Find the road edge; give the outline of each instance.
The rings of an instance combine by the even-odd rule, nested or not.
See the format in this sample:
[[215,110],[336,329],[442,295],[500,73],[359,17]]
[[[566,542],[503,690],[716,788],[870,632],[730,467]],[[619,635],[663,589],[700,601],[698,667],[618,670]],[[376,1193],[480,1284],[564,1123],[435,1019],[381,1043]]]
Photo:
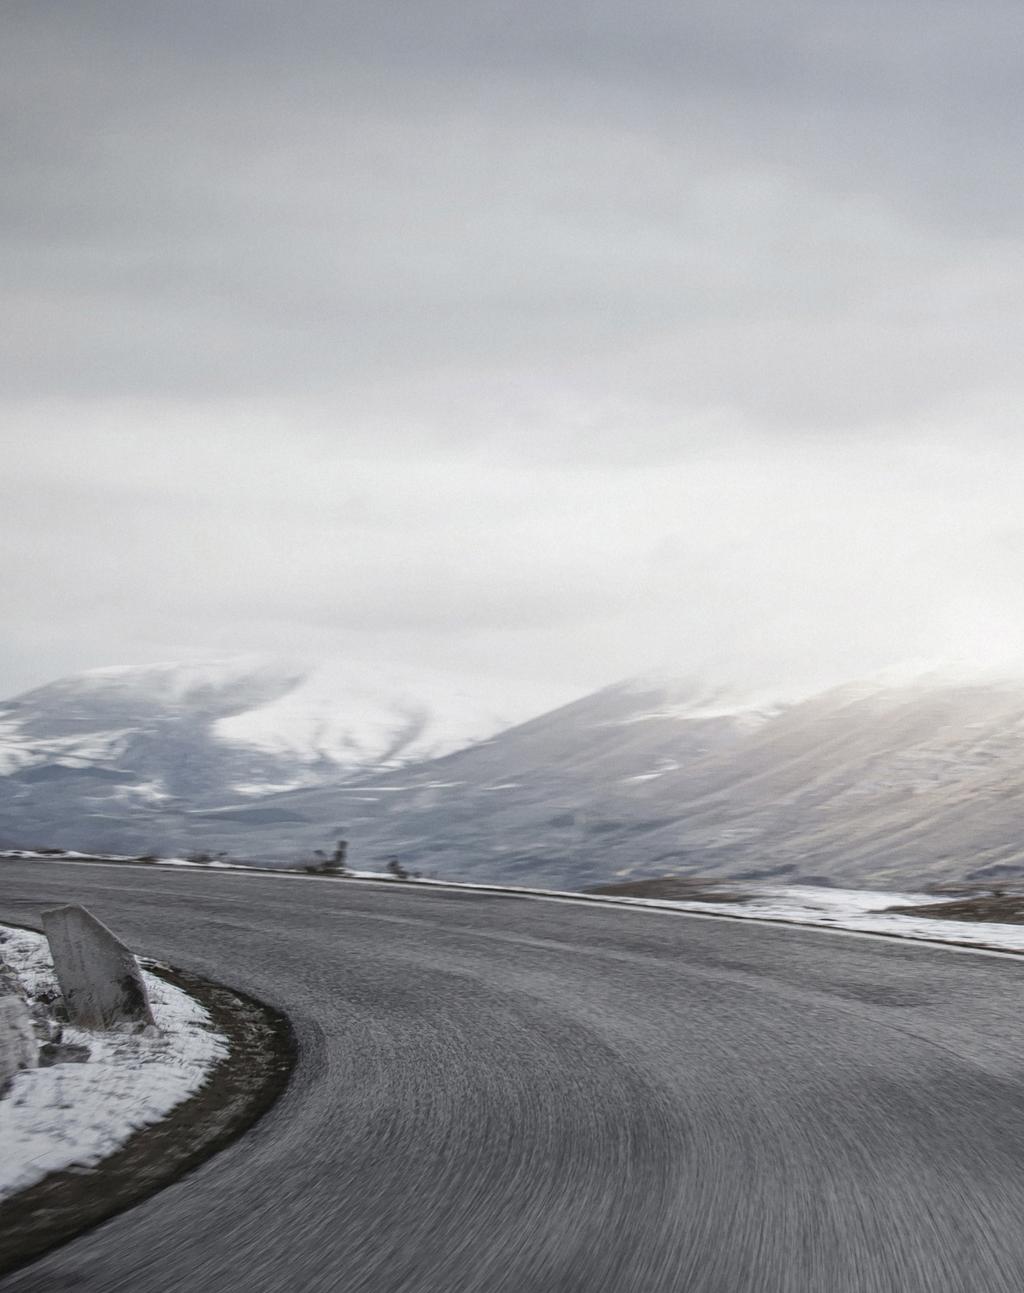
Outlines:
[[[789,919],[780,917],[701,910],[696,904],[689,906],[667,900],[634,898],[455,881],[414,879],[400,880],[385,876],[376,877],[306,873],[297,869],[253,866],[222,866],[208,870],[198,865],[187,868],[188,873],[251,875],[274,877],[287,881],[371,886],[404,890],[470,892],[530,900],[615,907],[644,913],[774,926],[811,932],[819,931],[849,937],[917,945],[929,948],[1018,960],[1024,959],[1024,951],[995,947],[980,941],[929,938],[919,934],[857,929],[828,922]],[[181,873],[187,869],[174,865],[127,860],[48,857],[39,856],[9,860],[58,865],[103,867],[158,872],[165,871]],[[0,856],[0,868],[6,859]]]

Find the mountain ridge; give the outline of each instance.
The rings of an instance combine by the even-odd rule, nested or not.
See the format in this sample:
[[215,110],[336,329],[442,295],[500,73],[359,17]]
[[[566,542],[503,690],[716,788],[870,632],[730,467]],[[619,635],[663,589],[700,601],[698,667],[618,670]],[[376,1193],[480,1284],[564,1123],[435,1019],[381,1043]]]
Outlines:
[[[971,676],[955,671],[879,675],[796,697],[778,699],[661,675],[627,679],[525,720],[458,743],[454,731],[471,731],[470,714],[437,725],[442,753],[421,757],[431,743],[411,719],[403,689],[376,710],[393,725],[362,724],[348,760],[300,743],[300,757],[272,732],[275,706],[294,706],[304,693],[288,671],[269,671],[247,684],[264,702],[217,718],[213,711],[240,702],[246,687],[235,679],[221,702],[199,686],[146,729],[105,733],[115,754],[80,755],[77,773],[51,744],[50,760],[0,776],[0,841],[11,846],[37,843],[145,852],[211,848],[278,863],[294,862],[341,835],[350,840],[353,860],[373,867],[389,856],[451,878],[541,883],[573,888],[624,877],[666,873],[726,878],[817,879],[857,887],[1024,871],[1024,681],[1008,673]],[[263,722],[266,742],[223,739],[253,713]],[[0,707],[0,735],[13,714],[44,687]],[[156,767],[162,766],[164,793],[151,793]],[[166,770],[176,759],[188,767],[175,781]],[[362,699],[371,702],[378,681],[370,679]]]

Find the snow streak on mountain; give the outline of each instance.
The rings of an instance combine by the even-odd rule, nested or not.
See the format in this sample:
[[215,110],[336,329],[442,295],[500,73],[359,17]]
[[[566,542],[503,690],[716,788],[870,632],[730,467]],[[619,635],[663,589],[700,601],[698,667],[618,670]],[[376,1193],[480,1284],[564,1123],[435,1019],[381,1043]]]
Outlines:
[[159,841],[167,838],[166,821],[227,803],[257,801],[274,792],[337,781],[369,771],[385,771],[447,753],[491,734],[508,723],[443,679],[362,668],[309,671],[265,659],[245,657],[148,666],[104,668],[62,679],[0,703],[0,834],[43,841],[77,835],[89,846],[142,840],[151,823]]

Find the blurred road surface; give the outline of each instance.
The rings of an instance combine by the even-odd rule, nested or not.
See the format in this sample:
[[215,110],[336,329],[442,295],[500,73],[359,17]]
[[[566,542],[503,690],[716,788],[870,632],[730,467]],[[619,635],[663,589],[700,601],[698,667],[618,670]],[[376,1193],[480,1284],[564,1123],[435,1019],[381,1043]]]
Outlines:
[[252,1132],[165,1191],[1,1282],[2,1293],[286,1293],[847,1293],[1018,1293],[1024,1286],[1024,962],[818,932],[570,904],[342,882],[20,862],[0,864],[0,918],[34,924],[44,906],[81,900],[139,951],[240,988],[287,1011],[297,1030],[301,1054],[289,1090]]

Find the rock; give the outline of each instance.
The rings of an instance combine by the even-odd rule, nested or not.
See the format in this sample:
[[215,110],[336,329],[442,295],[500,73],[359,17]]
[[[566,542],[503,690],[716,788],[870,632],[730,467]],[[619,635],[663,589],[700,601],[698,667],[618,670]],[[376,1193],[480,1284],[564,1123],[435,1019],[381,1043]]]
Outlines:
[[125,1025],[146,1026],[155,1024],[142,974],[135,956],[109,929],[82,907],[73,905],[42,912],[42,920],[70,1023],[85,1028],[99,1029]]
[[23,1070],[36,1067],[38,1063],[38,1048],[29,1011],[21,998],[14,995],[0,996],[0,1092],[14,1075]]
[[87,1046],[54,1041],[46,1043],[40,1048],[39,1061],[39,1067],[47,1067],[57,1064],[87,1062],[90,1056],[90,1051]]
[[61,1024],[53,1015],[51,1007],[37,999],[28,1006],[37,1040],[41,1043],[60,1041]]
[[0,936],[0,996],[14,995],[24,997],[24,993],[17,975],[14,971],[5,961],[2,954],[3,945],[8,941],[5,937]]

